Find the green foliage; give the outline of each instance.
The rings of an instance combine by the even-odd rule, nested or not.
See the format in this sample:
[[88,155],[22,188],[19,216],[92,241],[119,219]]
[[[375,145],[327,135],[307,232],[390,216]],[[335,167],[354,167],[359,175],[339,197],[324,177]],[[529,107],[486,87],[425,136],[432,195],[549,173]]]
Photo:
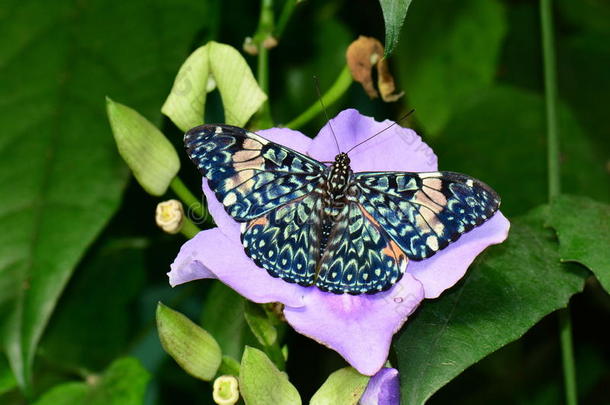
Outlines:
[[138,405],[142,404],[146,387],[150,377],[146,370],[144,370],[138,361],[132,358],[124,358],[115,360],[101,376],[93,375],[88,376],[86,382],[76,382],[61,384],[42,395],[34,405]]
[[[104,97],[107,92],[128,100],[151,117],[160,117],[156,112],[164,91],[162,85],[169,79],[168,74],[183,56],[202,18],[204,6],[187,1],[158,1],[158,8],[150,8],[148,1],[138,0],[125,4],[91,0],[83,3],[59,3],[33,2],[25,6],[19,1],[5,1],[0,18],[0,76],[4,77],[0,102],[0,120],[3,124],[0,154],[2,178],[0,189],[0,225],[3,230],[0,252],[0,318],[1,344],[7,352],[11,366],[21,387],[28,385],[36,347],[59,296],[78,261],[117,208],[128,176],[117,154],[104,117]],[[137,84],[139,90],[134,92],[131,86]],[[118,26],[116,21],[130,21]]]
[[131,310],[133,303],[144,283],[144,249],[147,243],[141,239],[117,239],[97,246],[70,283],[59,303],[58,307],[42,340],[40,350],[46,361],[66,367],[99,370],[120,355],[129,341],[129,328],[136,315]]
[[107,98],[107,113],[119,152],[142,187],[150,194],[157,196],[163,195],[180,168],[180,162],[176,150],[164,135],[155,126],[133,109]]
[[220,347],[213,336],[180,313],[160,303],[157,307],[157,328],[162,346],[171,357],[189,374],[205,381],[211,381],[216,374],[222,359],[222,355]]
[[395,53],[401,57],[397,58],[399,87],[404,91],[410,105],[416,109],[415,119],[419,122],[428,136],[437,136],[444,129],[459,107],[475,98],[492,84],[496,72],[499,55],[506,29],[504,6],[497,0],[448,0],[443,3],[441,8],[437,2],[425,1],[415,1],[411,7],[410,14],[417,18],[410,18],[403,31],[402,39]]
[[489,248],[489,252],[470,269],[466,277],[457,286],[434,301],[425,302],[408,323],[394,345],[398,357],[403,401],[410,404],[422,404],[436,391],[471,365],[508,343],[519,338],[530,328],[548,313],[566,306],[570,297],[583,289],[586,272],[574,266],[561,264],[557,244],[549,231],[543,228],[545,210],[541,208],[517,220],[513,220],[508,240],[501,245]]
[[411,0],[378,0],[382,9],[385,25],[385,56],[389,56],[392,52],[398,42],[400,36],[399,34],[407,14],[408,9],[411,3]]
[[370,377],[362,375],[350,366],[333,372],[311,399],[310,405],[356,405],[365,391]]
[[294,386],[290,383],[286,374],[280,371],[264,353],[256,348],[246,347],[242,358],[239,378],[241,395],[242,395],[246,405],[257,405],[280,404],[301,405],[301,400],[300,395]]
[[[547,201],[547,172],[545,138],[544,101],[540,95],[514,87],[499,86],[481,94],[475,102],[465,105],[449,124],[442,137],[432,145],[439,158],[439,169],[468,173],[490,184],[502,198],[502,211],[510,215],[517,215]],[[604,200],[610,195],[610,190],[607,186],[607,177],[603,169],[603,162],[596,157],[593,146],[568,109],[564,108],[560,110],[561,161],[562,187],[569,192],[577,192]]]
[[257,83],[245,60],[238,51],[229,45],[212,42],[195,50],[183,64],[177,76],[170,94],[162,108],[162,112],[170,118],[178,127],[184,131],[203,123],[207,94],[217,86],[222,98],[226,123],[239,126],[243,126],[248,120],[261,106],[267,97]]
[[607,249],[610,244],[610,206],[595,201],[585,197],[563,195],[554,200],[550,206],[548,224],[556,230],[560,244],[560,257],[563,262],[577,262],[589,268],[596,276],[606,291],[610,292],[610,264],[608,260]]

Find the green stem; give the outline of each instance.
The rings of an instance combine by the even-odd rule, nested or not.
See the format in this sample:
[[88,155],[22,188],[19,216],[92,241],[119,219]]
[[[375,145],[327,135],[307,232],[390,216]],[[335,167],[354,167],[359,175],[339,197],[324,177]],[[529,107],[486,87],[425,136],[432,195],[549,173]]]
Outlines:
[[185,216],[184,221],[184,222],[180,231],[187,239],[192,239],[195,235],[201,231],[201,229],[196,226],[188,217],[189,216]]
[[[547,133],[548,184],[548,193],[550,202],[561,193],[559,155],[559,131],[557,113],[557,89],[552,10],[552,0],[540,0],[540,7],[544,72],[546,107]],[[577,405],[577,390],[575,366],[573,348],[571,319],[569,309],[565,308],[558,311],[559,330],[562,353],[566,405]]]
[[555,59],[553,25],[551,5],[551,0],[541,0],[540,5],[544,69],[547,126],[548,186],[549,199],[552,200],[560,194],[559,140],[559,132],[557,116],[557,88]]
[[299,0],[286,0],[276,27],[274,34],[275,38],[279,40],[283,33],[292,14],[298,1]]
[[[261,11],[258,28],[254,38],[258,51],[257,81],[260,87],[265,94],[269,95],[269,50],[264,46],[265,39],[270,38],[274,29],[273,0],[261,0]],[[273,127],[273,122],[268,98],[263,104],[256,117],[257,126],[264,128]]]
[[170,187],[172,190],[182,201],[187,208],[187,211],[191,211],[199,217],[202,218],[208,214],[199,199],[195,198],[195,197],[185,185],[177,175],[170,184]]
[[[326,93],[321,96],[322,100],[325,106],[329,106],[334,103],[345,93],[352,83],[353,81],[349,68],[346,65],[333,84]],[[322,108],[321,103],[318,101],[314,103],[305,111],[300,115],[284,126],[293,129],[297,129],[303,126],[322,112]]]

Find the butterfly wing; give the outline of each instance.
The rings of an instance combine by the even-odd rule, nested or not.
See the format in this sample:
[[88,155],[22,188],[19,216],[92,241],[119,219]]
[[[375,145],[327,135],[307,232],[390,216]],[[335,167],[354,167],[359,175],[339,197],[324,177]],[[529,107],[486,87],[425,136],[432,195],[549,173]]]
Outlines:
[[410,173],[392,172],[364,172],[355,174],[356,193],[359,202],[365,209],[383,228],[411,260],[421,260],[429,257],[459,238],[463,234],[480,225],[492,216],[500,206],[499,196],[488,186],[482,182],[466,175],[450,172]]
[[350,199],[341,212],[335,219],[335,224],[329,238],[328,246],[320,260],[318,275],[315,283],[320,289],[338,294],[345,293],[355,294],[374,293],[388,289],[398,281],[404,273],[409,259],[383,228],[378,221],[373,218],[357,200]]
[[272,277],[279,277],[285,281],[302,285],[308,286],[314,283],[317,262],[319,255],[320,224],[322,208],[322,199],[320,194],[313,192],[274,209],[265,215],[247,223],[242,224],[242,240],[246,253],[260,267],[264,268]]
[[253,133],[241,128],[227,125],[202,125],[189,130],[185,135],[184,140],[188,155],[207,179],[218,200],[223,204],[227,213],[239,222],[251,221],[266,214],[272,210],[312,192],[323,180],[323,174],[326,168],[322,163],[293,150],[269,141]]

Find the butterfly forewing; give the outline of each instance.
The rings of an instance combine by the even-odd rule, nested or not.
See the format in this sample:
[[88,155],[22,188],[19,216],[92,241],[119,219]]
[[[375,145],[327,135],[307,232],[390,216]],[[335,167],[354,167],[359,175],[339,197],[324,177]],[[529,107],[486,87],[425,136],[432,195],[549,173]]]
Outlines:
[[421,260],[431,256],[467,232],[489,219],[498,208],[500,203],[498,196],[491,188],[478,180],[462,174],[449,172],[412,173],[392,172],[365,172],[355,174],[355,181],[359,189],[358,200],[366,210],[387,232],[411,260]]
[[295,199],[303,196],[315,190],[323,180],[322,174],[326,170],[326,166],[304,155],[258,136],[241,128],[227,125],[203,125],[187,131],[184,139],[188,155],[207,179],[218,200],[224,205],[226,211],[235,219],[240,222],[252,220]]

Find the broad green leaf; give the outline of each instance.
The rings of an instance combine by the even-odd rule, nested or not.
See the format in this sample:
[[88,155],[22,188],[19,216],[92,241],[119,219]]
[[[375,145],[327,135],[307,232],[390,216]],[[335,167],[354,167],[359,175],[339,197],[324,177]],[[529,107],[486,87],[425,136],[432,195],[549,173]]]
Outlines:
[[224,355],[228,355],[237,360],[241,359],[245,344],[255,344],[256,339],[252,335],[244,317],[245,299],[229,287],[219,281],[212,285],[204,302],[201,317],[201,326],[213,336],[220,345]]
[[7,353],[11,367],[21,387],[27,386],[36,347],[59,296],[77,263],[118,206],[128,173],[117,153],[105,116],[104,95],[111,94],[135,107],[153,121],[159,120],[158,108],[179,62],[184,58],[195,34],[201,31],[206,19],[204,2],[156,0],[154,8],[149,1],[111,2],[92,0],[81,2],[30,2],[26,5],[18,0],[3,1],[0,17],[0,75],[2,82],[0,117],[3,126],[0,141],[0,263],[0,345]]
[[389,56],[398,42],[400,31],[404,22],[411,0],[379,0],[379,2],[383,12],[385,27],[385,56]]
[[562,195],[551,203],[547,223],[556,230],[559,240],[561,260],[578,262],[591,270],[606,290],[610,293],[610,262],[608,258],[608,247],[610,247],[610,205],[600,203],[585,197]]
[[414,117],[422,126],[427,136],[438,135],[445,127],[451,117],[455,115],[456,108],[469,101],[492,84],[498,68],[498,60],[506,28],[504,8],[498,0],[449,0],[443,2],[442,6],[433,1],[416,1],[410,7],[408,23],[403,31],[402,39],[397,49],[394,61],[398,68],[396,72],[399,88],[403,89],[411,106],[418,109]]
[[246,61],[236,49],[230,46],[212,41],[194,51],[184,63],[178,72],[172,89],[162,108],[162,112],[166,115],[175,123],[177,127],[185,131],[204,122],[205,105],[208,92],[217,86],[222,98],[226,123],[243,127],[248,120],[261,106],[267,97],[259,87]]
[[160,196],[165,193],[170,183],[177,173],[180,167],[180,160],[174,147],[160,130],[136,111],[126,106],[107,98],[107,113],[119,152],[131,170],[139,184],[149,193],[155,196]]
[[148,373],[135,358],[122,358],[112,363],[102,375],[88,377],[86,382],[80,382],[64,383],[53,388],[41,396],[33,405],[139,405],[143,403],[147,384],[150,378]]
[[58,364],[67,368],[85,368],[97,371],[122,354],[127,345],[134,322],[137,318],[133,310],[134,300],[141,291],[145,277],[144,250],[146,242],[141,239],[115,239],[103,244],[96,245],[93,251],[86,258],[69,284],[59,303],[58,307],[40,344],[40,349],[47,363]]
[[214,338],[206,331],[178,312],[160,303],[157,307],[157,327],[162,346],[169,355],[189,374],[205,381],[210,381],[216,374],[221,362],[222,356],[220,347]]
[[314,395],[310,401],[310,405],[356,405],[365,391],[370,377],[361,374],[351,367],[346,367],[332,373]]
[[[517,215],[547,201],[547,183],[545,102],[541,95],[512,87],[495,87],[482,94],[478,101],[463,107],[450,123],[445,133],[432,146],[439,159],[439,169],[466,173],[482,180],[493,187],[502,198],[502,211],[509,215]],[[604,201],[610,193],[607,175],[604,171],[605,162],[597,159],[594,148],[567,108],[560,106],[559,111],[560,122],[561,176],[563,191],[571,193],[580,193]]]
[[465,278],[456,286],[436,300],[425,302],[407,324],[394,345],[397,355],[401,381],[402,400],[409,405],[423,404],[432,394],[468,367],[506,344],[519,338],[530,328],[546,315],[567,305],[570,296],[580,291],[583,287],[587,272],[578,266],[561,264],[557,243],[551,230],[544,228],[544,209],[538,209],[527,216],[513,221],[508,240],[501,245],[493,247],[470,268]]
[[294,386],[290,383],[286,374],[278,370],[270,359],[260,350],[250,347],[246,347],[242,359],[239,378],[240,382],[240,391],[246,405],[267,405],[272,404],[301,405],[301,400],[300,395]]

